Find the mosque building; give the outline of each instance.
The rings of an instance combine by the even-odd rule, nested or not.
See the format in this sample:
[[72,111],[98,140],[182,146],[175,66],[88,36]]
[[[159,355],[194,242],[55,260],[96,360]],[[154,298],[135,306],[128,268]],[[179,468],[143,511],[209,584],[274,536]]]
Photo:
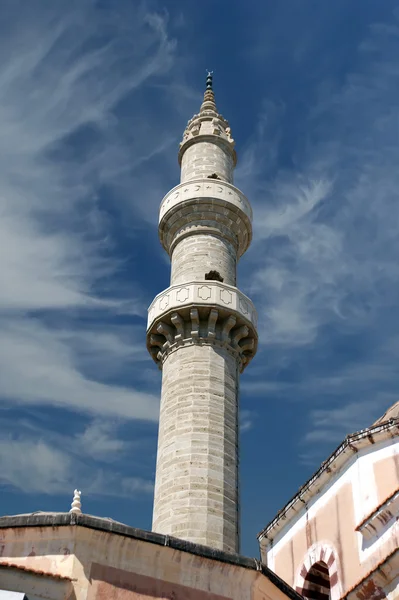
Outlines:
[[237,262],[249,247],[252,236],[252,209],[248,200],[232,181],[237,158],[229,125],[216,108],[211,72],[207,76],[205,96],[198,114],[188,121],[178,153],[182,180],[161,201],[159,216],[159,238],[171,261],[170,286],[155,298],[148,310],[147,349],[162,372],[162,384],[152,532],[144,531],[112,520],[83,513],[81,493],[76,490],[70,511],[63,513],[36,512],[29,514],[0,517],[0,600],[274,600],[329,599],[378,600],[399,598],[398,518],[399,514],[399,402],[369,428],[349,436],[259,535],[260,560],[239,555],[239,377],[256,353],[258,339],[256,310],[250,299],[236,287]]

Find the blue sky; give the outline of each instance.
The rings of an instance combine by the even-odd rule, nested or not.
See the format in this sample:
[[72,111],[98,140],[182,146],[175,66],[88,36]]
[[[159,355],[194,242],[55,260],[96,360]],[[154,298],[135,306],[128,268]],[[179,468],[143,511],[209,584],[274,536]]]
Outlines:
[[369,425],[399,397],[398,240],[399,222],[399,13],[396,2],[295,0],[230,2],[220,0],[152,2],[117,0],[56,2],[4,0],[0,28],[0,244],[0,479],[3,514],[49,510],[68,511],[75,486],[82,490],[83,511],[150,530],[161,376],[145,349],[146,309],[155,295],[169,284],[169,260],[157,240],[157,219],[160,200],[179,180],[177,150],[186,122],[199,109],[207,68],[215,70],[214,85],[219,110],[230,122],[239,157],[235,183],[251,200],[254,211],[254,242],[239,266],[238,286],[257,304],[261,347],[241,381],[242,554],[258,555],[256,534],[348,433]]

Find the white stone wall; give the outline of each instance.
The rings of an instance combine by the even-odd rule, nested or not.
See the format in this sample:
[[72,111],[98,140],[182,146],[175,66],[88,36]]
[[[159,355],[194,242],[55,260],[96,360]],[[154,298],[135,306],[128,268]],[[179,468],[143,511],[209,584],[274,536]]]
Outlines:
[[163,366],[162,393],[159,431],[153,526],[154,531],[167,534],[228,551],[238,551],[238,378],[236,359],[225,349],[216,348],[210,345],[191,345],[170,353]]
[[[329,546],[334,549],[335,558],[340,560],[338,567],[338,584],[331,596],[332,600],[338,600],[349,591],[345,586],[349,583],[343,576],[343,568],[352,575],[355,566],[361,573],[362,568],[365,575],[371,571],[370,566],[378,564],[392,551],[390,544],[394,547],[399,531],[399,522],[396,517],[397,509],[393,510],[392,517],[380,521],[380,529],[375,531],[372,538],[368,538],[356,527],[379,506],[378,487],[375,479],[373,466],[380,461],[399,455],[399,439],[395,437],[366,447],[357,451],[353,456],[309,502],[301,508],[293,518],[285,520],[285,525],[275,536],[272,543],[267,543],[261,552],[263,560],[271,570],[282,576],[276,566],[277,557],[281,549],[295,546],[296,536],[306,529],[307,524],[315,520],[319,512],[330,503],[332,499],[339,497],[341,490],[348,484],[352,485],[353,505],[348,507],[348,516],[353,510],[355,523],[346,522],[346,530],[342,529],[341,535],[355,535],[355,542],[351,548],[351,552],[340,556],[341,550],[338,545],[334,548],[338,536],[331,535],[331,539],[322,538],[319,542],[307,550],[297,567],[297,572],[293,588],[303,585],[302,564],[309,567],[317,561],[313,555],[314,549],[317,545]],[[345,523],[345,514],[341,521]],[[318,527],[316,534],[320,535]],[[352,570],[346,565],[352,565]]]
[[186,149],[182,157],[181,170],[181,182],[185,182],[190,180],[204,178],[216,173],[224,180],[233,184],[233,172],[234,168],[232,155],[226,147],[215,138],[215,141],[198,141]]
[[179,242],[172,253],[172,260],[171,285],[188,282],[201,281],[205,281],[205,274],[212,270],[218,271],[226,284],[236,286],[236,252],[232,245],[226,240],[214,235],[204,234],[187,236]]

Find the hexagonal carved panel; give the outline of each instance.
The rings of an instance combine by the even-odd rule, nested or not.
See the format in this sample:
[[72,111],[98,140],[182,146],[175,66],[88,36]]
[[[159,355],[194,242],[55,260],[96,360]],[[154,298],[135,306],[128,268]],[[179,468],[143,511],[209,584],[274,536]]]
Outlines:
[[166,309],[169,304],[169,295],[164,295],[159,301],[159,306],[161,310],[162,310]]
[[203,300],[208,300],[211,296],[211,288],[208,286],[202,286],[198,287],[198,296]]
[[241,298],[239,300],[239,306],[241,310],[244,314],[247,314],[248,312],[248,306],[246,302]]
[[184,287],[177,291],[176,296],[177,301],[181,302],[185,302],[188,298],[189,296],[189,292],[188,288]]
[[220,299],[227,305],[233,304],[232,303],[232,293],[229,291],[225,289],[221,290],[220,291]]

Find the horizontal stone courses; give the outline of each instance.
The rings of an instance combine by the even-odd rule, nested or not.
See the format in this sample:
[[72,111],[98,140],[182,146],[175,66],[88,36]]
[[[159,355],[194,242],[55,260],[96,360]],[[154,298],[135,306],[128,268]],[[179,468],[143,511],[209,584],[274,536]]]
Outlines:
[[[235,416],[233,411],[224,411],[223,406],[219,399],[215,399],[210,396],[209,401],[210,407],[201,406],[194,404],[192,406],[188,405],[182,407],[178,405],[173,407],[169,412],[165,410],[164,412],[165,418],[179,418],[179,422],[187,422],[194,419],[198,422],[198,419],[217,419],[220,423],[221,420],[230,421]],[[234,396],[232,395],[230,400],[234,400]]]
[[[159,227],[160,240],[172,258],[171,288],[158,295],[149,309],[148,346],[153,358],[161,363],[163,372],[154,508],[153,529],[170,534],[177,532],[183,537],[231,550],[237,549],[238,535],[238,374],[257,350],[256,313],[250,300],[235,288],[237,258],[248,248],[252,235],[252,212],[248,201],[239,190],[225,180],[232,181],[234,161],[229,142],[203,136],[182,145],[182,182],[167,194],[161,203]],[[205,273],[216,270],[223,279],[223,284],[205,279]],[[206,178],[216,172],[222,180]],[[190,296],[195,288],[198,298]]]
[[223,418],[227,421],[231,420],[235,421],[235,414],[233,410],[223,410],[223,404],[217,399],[217,405],[210,408],[206,406],[205,401],[203,407],[195,403],[187,405],[183,407],[178,404],[171,407],[165,408],[162,412],[166,419],[179,417],[178,418],[183,420],[196,418],[197,415],[203,418],[216,418],[218,419]]
[[[162,453],[166,463],[166,461],[169,454],[175,460],[183,461],[184,460],[202,460],[205,458],[211,462],[215,464],[223,463],[225,460],[225,452],[216,448],[208,448],[191,445],[184,452],[177,449],[170,453]],[[173,463],[171,464],[167,466],[172,466]]]
[[[236,449],[236,444],[234,444],[233,440],[225,442],[218,437],[216,438],[210,439],[208,443],[209,453],[211,453],[215,456],[218,456],[218,449],[220,453],[220,456],[224,457],[232,453],[234,454]],[[179,448],[179,446],[175,445],[173,441],[168,445],[166,450],[162,449],[160,455],[164,460],[173,453],[175,449]],[[193,451],[197,452],[197,448],[193,446]]]
[[[205,461],[194,461],[175,460],[171,461],[165,461],[163,466],[165,470],[173,467],[174,480],[180,475],[191,474],[194,476],[202,476],[205,470],[209,475],[213,474],[215,477],[219,475],[221,471],[220,466],[222,466],[224,471],[230,468],[223,465],[223,464]],[[170,481],[165,475],[165,481],[169,482]],[[232,473],[233,469],[231,469]]]
[[[213,510],[212,515],[223,520],[231,520],[234,528],[234,523],[237,523],[237,499],[228,498],[222,494],[217,495],[217,499],[210,499],[209,496],[205,498],[183,498],[179,496],[179,491],[175,491],[173,497],[175,502],[175,506],[179,508],[174,512],[169,510],[162,520],[158,520],[158,524],[167,522],[172,519],[175,520],[179,515],[184,517],[193,516],[192,522],[196,524],[199,515],[209,515],[209,510]],[[181,526],[186,527],[185,519],[180,519]],[[190,490],[193,494],[198,490]],[[183,511],[180,514],[180,508]],[[155,509],[159,508],[155,505]],[[230,504],[227,503],[229,499]]]
[[190,490],[186,488],[182,490],[176,490],[174,493],[174,497],[177,499],[181,499],[182,501],[186,499],[194,503],[198,500],[203,500],[210,504],[215,505],[221,503],[228,509],[236,509],[236,503],[232,498],[224,496],[223,494],[218,494],[216,498],[212,492],[212,497],[206,488],[197,490]]
[[[165,470],[169,471],[173,469],[175,465],[179,462],[187,462],[190,467],[190,463],[194,463],[194,461],[188,460],[187,457],[191,458],[191,455],[178,456],[174,453],[167,454],[163,453],[160,456],[163,460]],[[201,455],[204,459],[209,461],[209,465],[214,467],[215,469],[218,464],[220,469],[228,458],[228,454],[224,452],[221,452],[219,457],[215,457],[205,453]],[[175,458],[177,462],[171,462],[175,460]],[[222,463],[217,462],[222,460]],[[212,459],[218,459],[216,460],[210,460]],[[226,468],[231,468],[230,466]]]
[[[234,432],[236,425],[236,419],[232,420],[230,424],[226,423],[220,424],[220,419],[216,417],[205,416],[203,419],[197,418],[196,420],[196,424],[189,428],[192,433],[212,431],[213,435],[217,436],[219,440],[226,436],[227,437],[229,433],[229,429]],[[173,432],[187,432],[187,430],[179,425],[173,424],[164,428],[162,432],[165,436],[169,435]],[[190,419],[191,423],[192,419]]]

